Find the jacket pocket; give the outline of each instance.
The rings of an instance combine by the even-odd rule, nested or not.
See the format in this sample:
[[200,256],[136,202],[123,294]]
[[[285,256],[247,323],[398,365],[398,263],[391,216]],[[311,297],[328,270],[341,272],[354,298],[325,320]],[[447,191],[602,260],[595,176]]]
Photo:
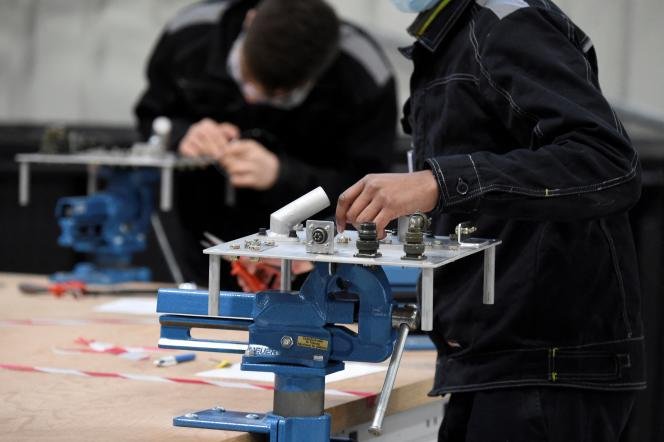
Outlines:
[[629,320],[627,308],[627,299],[622,272],[617,254],[614,240],[610,230],[608,227],[605,219],[601,219],[599,222],[601,229],[606,239],[611,255],[611,260],[615,274],[621,299],[621,314],[625,329],[628,338],[632,338],[632,329]]

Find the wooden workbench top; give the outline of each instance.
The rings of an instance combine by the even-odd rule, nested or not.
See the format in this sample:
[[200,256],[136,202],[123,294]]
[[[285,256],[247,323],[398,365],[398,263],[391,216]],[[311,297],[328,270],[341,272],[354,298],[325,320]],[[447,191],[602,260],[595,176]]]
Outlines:
[[[198,352],[196,361],[158,369],[151,363],[152,359],[177,352],[162,350],[151,354],[148,360],[132,360],[108,353],[77,353],[88,347],[74,342],[80,337],[127,347],[156,347],[159,331],[157,316],[101,313],[93,311],[95,307],[118,299],[108,296],[57,299],[49,295],[21,295],[18,290],[18,282],[47,283],[46,277],[0,273],[0,439],[16,441],[35,440],[186,440],[247,441],[253,440],[248,434],[172,427],[172,417],[217,406],[236,411],[266,412],[272,408],[272,390],[250,387],[261,383],[239,380],[223,380],[224,383],[233,383],[232,387],[168,381],[164,377],[204,381],[196,373],[214,368],[213,358],[239,362],[240,355]],[[328,384],[329,389],[358,393],[354,395],[326,394],[326,409],[332,416],[332,432],[370,421],[375,398],[362,395],[380,392],[385,372],[373,374]],[[435,361],[434,352],[407,352],[403,358],[388,414],[403,411],[432,401],[425,396],[432,383]],[[129,379],[138,375],[144,379]]]

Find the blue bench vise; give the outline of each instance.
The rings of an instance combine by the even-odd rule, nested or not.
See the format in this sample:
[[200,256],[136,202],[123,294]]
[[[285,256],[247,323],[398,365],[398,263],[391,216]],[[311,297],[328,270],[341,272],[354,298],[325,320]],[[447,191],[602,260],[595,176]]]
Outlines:
[[[335,235],[333,222],[307,219],[331,203],[322,188],[317,188],[273,213],[270,218],[270,229],[208,248],[203,252],[209,255],[209,286],[207,292],[166,289],[159,290],[157,310],[160,314],[161,334],[158,346],[165,348],[234,353],[242,354],[242,370],[275,373],[273,409],[267,413],[227,411],[220,406],[174,418],[174,425],[178,426],[249,432],[265,435],[270,442],[330,441],[330,415],[324,412],[325,376],[343,369],[345,361],[379,362],[391,357],[369,432],[379,435],[409,331],[416,326],[426,331],[433,329],[433,269],[477,253],[484,253],[484,280],[483,303],[492,304],[494,295],[495,248],[500,241],[467,239],[460,227],[457,240],[447,237],[424,238],[425,217],[421,214],[411,214],[404,242],[394,235],[379,243],[373,223],[362,223],[359,230]],[[220,261],[222,257],[281,260],[281,290],[246,293],[220,291]],[[406,286],[421,274],[421,293],[418,306],[397,304],[383,266],[408,268]],[[248,342],[240,342],[193,338],[191,332],[194,328],[248,330]],[[298,260],[314,261],[314,268],[299,291],[291,291],[291,263]],[[356,330],[349,327],[357,323]],[[306,225],[298,227],[306,219]]]
[[[330,441],[330,415],[324,412],[325,375],[344,369],[344,361],[382,362],[392,354],[395,340],[401,343],[393,357],[396,363],[392,369],[395,375],[408,330],[417,325],[417,308],[409,305],[400,306],[393,302],[389,283],[382,267],[347,264],[317,263],[299,292],[268,291],[257,293],[220,292],[218,317],[205,316],[208,312],[208,292],[159,289],[157,311],[164,314],[160,317],[161,331],[159,347],[165,348],[234,353],[243,353],[241,370],[271,372],[275,374],[273,411],[269,413],[233,412],[217,407],[174,418],[174,425],[179,426],[269,434],[269,441]],[[244,330],[250,332],[247,343],[196,339],[190,334],[193,328]],[[357,332],[342,325],[357,323]]]
[[57,201],[55,212],[61,232],[57,242],[64,247],[71,247],[74,251],[87,254],[92,258],[92,262],[78,263],[71,272],[59,272],[52,275],[51,279],[58,282],[75,280],[93,284],[108,284],[132,281],[150,281],[151,271],[145,267],[130,267],[132,255],[145,249],[150,226],[150,219],[154,206],[154,190],[159,179],[158,170],[143,168],[101,168],[100,175],[107,183],[104,190],[87,196],[63,197]]

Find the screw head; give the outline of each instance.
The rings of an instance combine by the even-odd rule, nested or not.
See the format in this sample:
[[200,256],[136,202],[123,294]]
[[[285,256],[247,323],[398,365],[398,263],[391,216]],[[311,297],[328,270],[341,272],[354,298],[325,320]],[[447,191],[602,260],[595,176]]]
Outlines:
[[184,415],[185,418],[192,419],[198,419],[198,415],[195,413],[188,413]]
[[248,419],[252,419],[255,420],[260,418],[259,414],[251,413],[244,416]]
[[293,340],[291,336],[286,336],[283,336],[280,341],[282,347],[285,348],[291,348],[293,345]]
[[224,413],[226,411],[225,408],[224,408],[220,406],[216,406],[211,410],[216,411],[222,413]]

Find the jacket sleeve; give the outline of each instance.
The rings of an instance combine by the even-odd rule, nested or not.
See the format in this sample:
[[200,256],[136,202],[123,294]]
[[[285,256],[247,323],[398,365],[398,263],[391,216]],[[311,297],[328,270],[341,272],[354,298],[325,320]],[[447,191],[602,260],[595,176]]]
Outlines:
[[143,140],[147,140],[152,132],[152,121],[159,116],[166,116],[171,119],[172,127],[170,142],[172,149],[176,149],[188,129],[194,122],[181,111],[187,107],[178,105],[178,88],[173,78],[171,64],[174,51],[174,37],[166,30],[159,39],[150,57],[147,68],[147,88],[135,106],[134,110],[137,120],[138,130]]
[[[397,112],[396,88],[394,78],[390,78],[386,83],[376,89],[376,93],[337,111],[348,113],[349,125],[339,128],[339,137],[334,143],[333,151],[315,153],[327,156],[330,160],[327,166],[319,167],[288,155],[287,153],[280,155],[280,174],[273,191],[279,194],[284,192],[297,197],[319,186],[323,187],[334,205],[339,195],[350,186],[367,174],[384,172],[388,171],[395,144]],[[312,144],[312,153],[316,150]]]
[[430,158],[426,161],[439,182],[440,198],[436,210],[450,213],[474,211],[496,216],[524,219],[561,221],[601,217],[626,210],[636,203],[640,194],[640,171],[638,157],[625,131],[599,88],[592,49],[585,53],[575,37],[573,25],[562,14],[525,7],[500,20],[485,37],[471,38],[481,73],[480,90],[486,108],[501,124],[514,142],[512,146],[476,146],[478,151],[470,155],[455,155]]

